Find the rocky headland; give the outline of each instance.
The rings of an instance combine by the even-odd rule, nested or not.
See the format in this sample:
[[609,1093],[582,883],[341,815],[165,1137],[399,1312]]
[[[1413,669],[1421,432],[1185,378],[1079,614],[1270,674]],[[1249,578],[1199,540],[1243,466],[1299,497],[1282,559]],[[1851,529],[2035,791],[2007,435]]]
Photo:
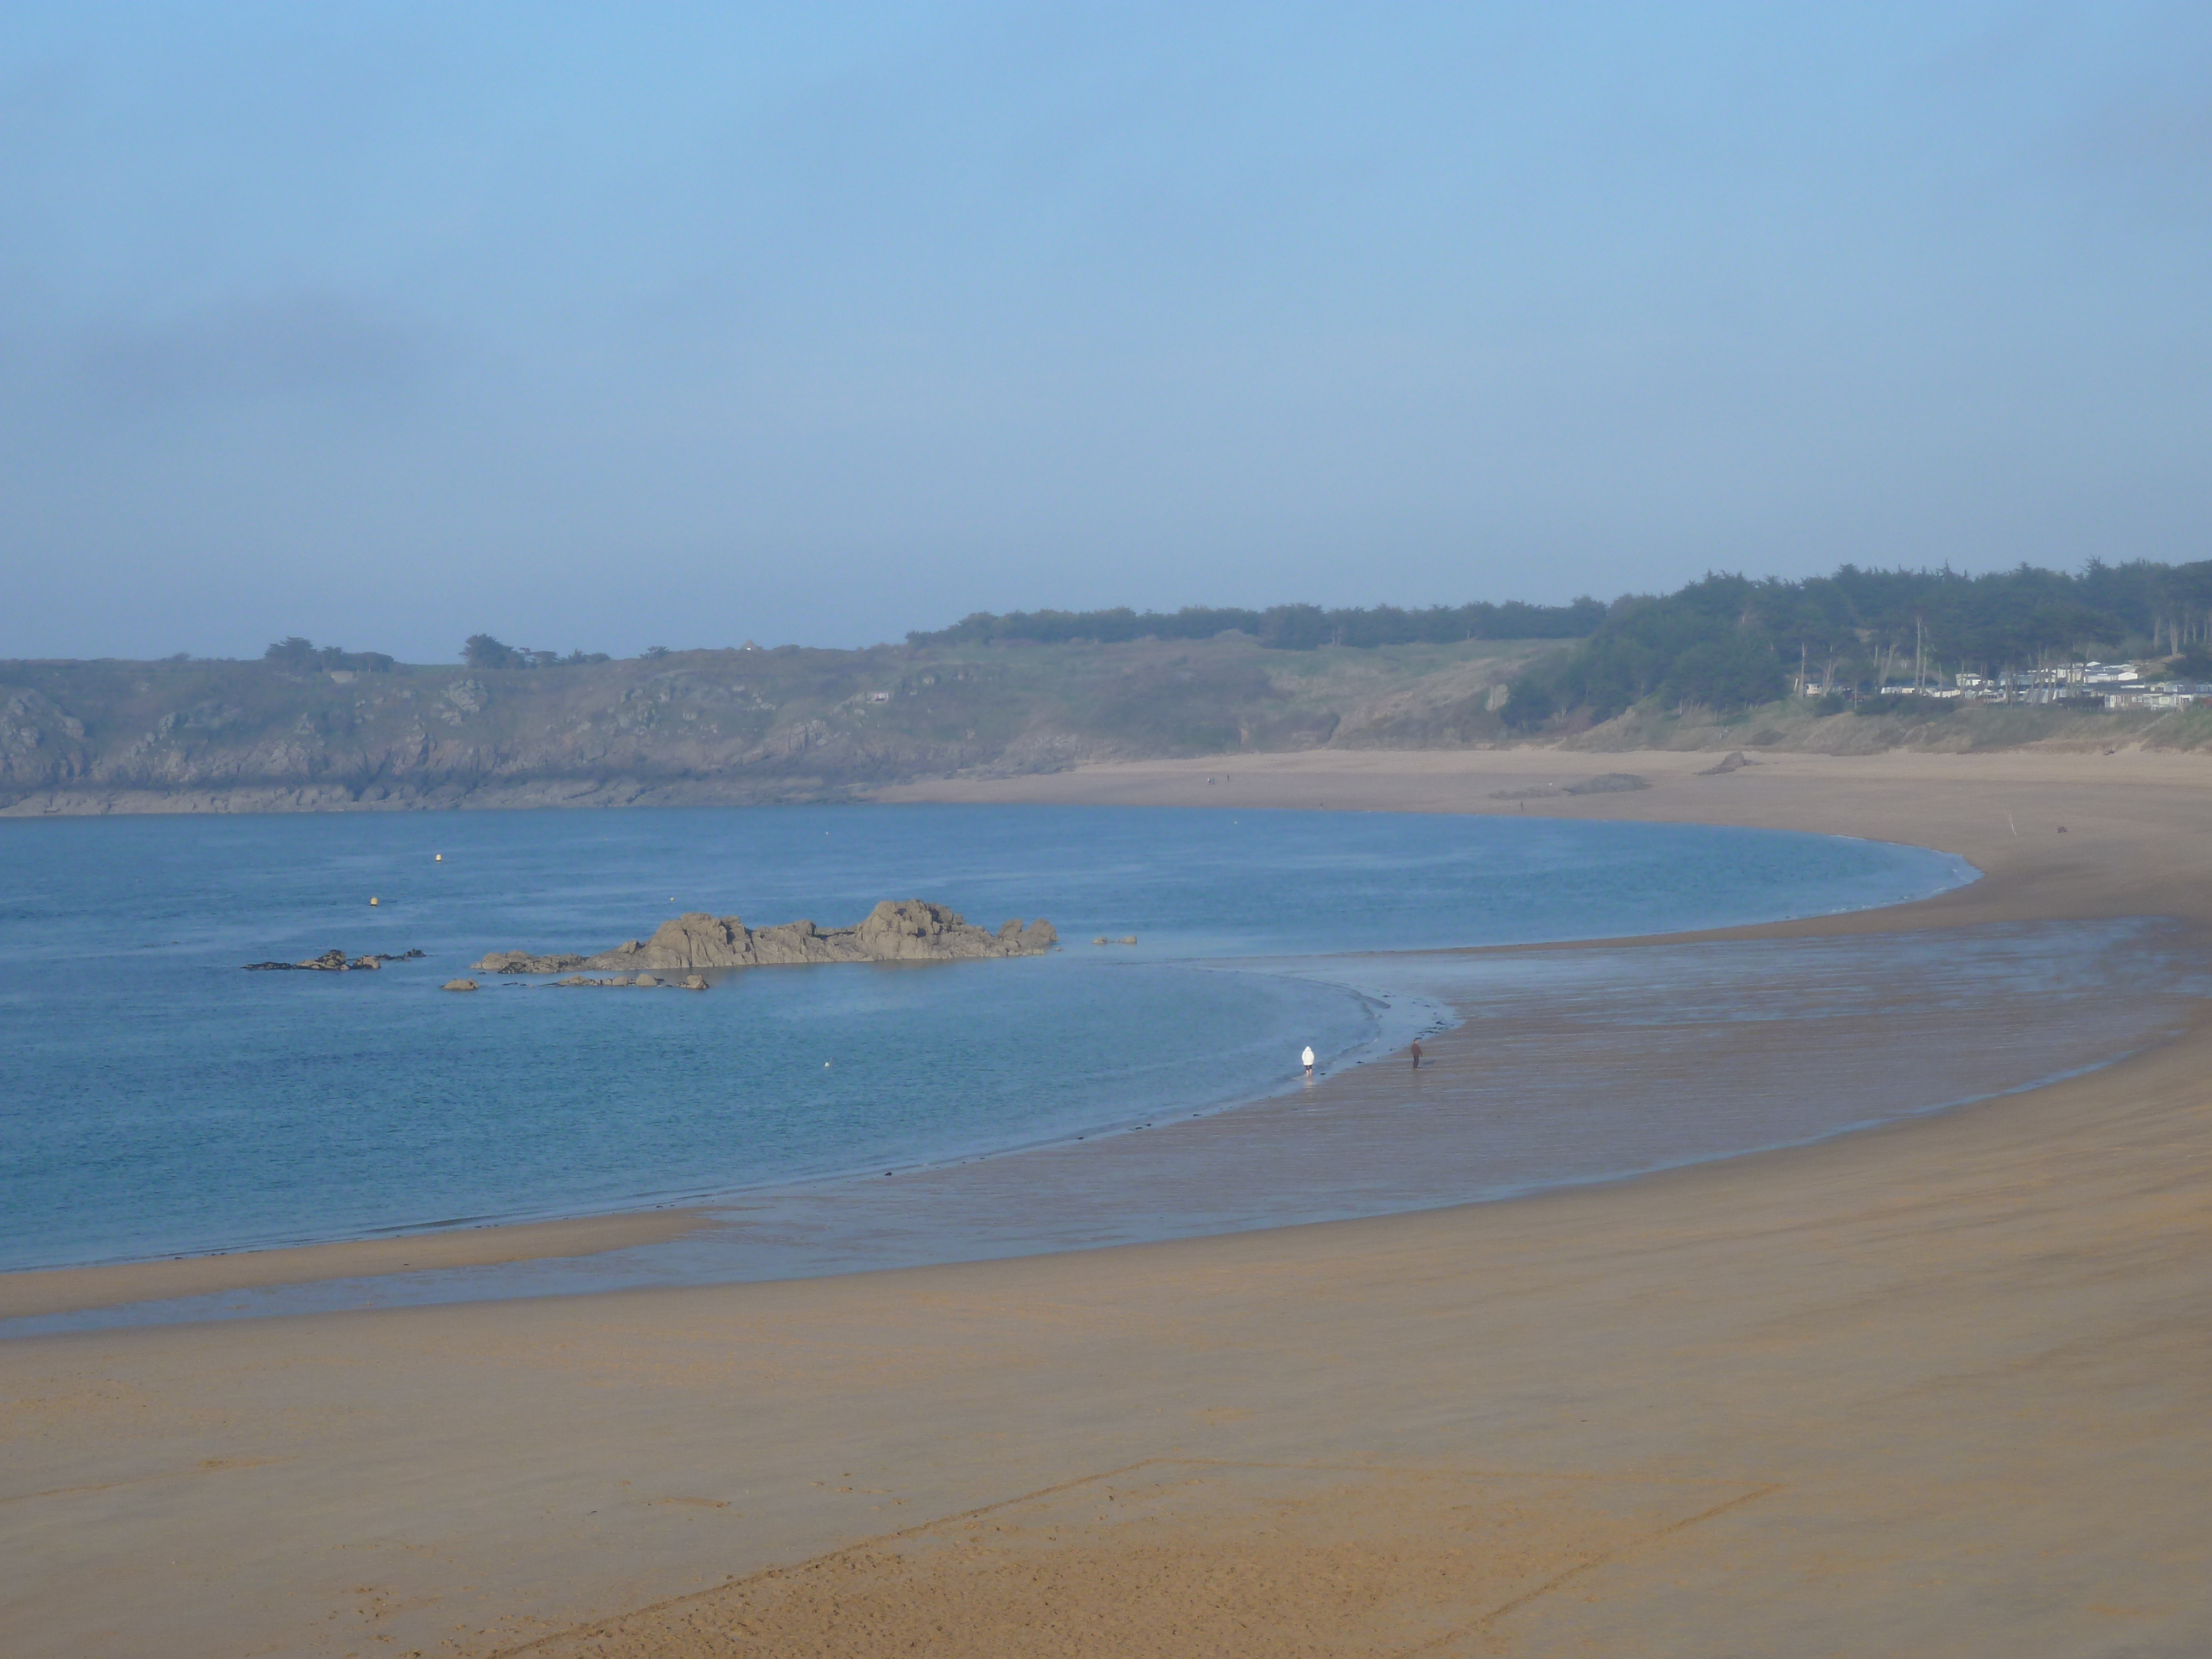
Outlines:
[[1482,640],[1357,652],[1289,651],[1235,635],[1218,639],[991,647],[952,641],[843,649],[696,650],[617,661],[529,669],[396,664],[375,672],[278,661],[0,661],[0,817],[157,812],[430,810],[735,804],[848,799],[902,780],[1056,771],[1088,761],[1344,746],[1409,746],[1503,738],[1495,701],[1536,646]]
[[1042,953],[1057,945],[1057,933],[1048,921],[1008,921],[995,932],[972,924],[946,907],[920,900],[884,901],[854,927],[823,931],[807,919],[753,930],[737,917],[690,912],[663,922],[647,939],[633,939],[597,955],[534,953],[519,951],[490,952],[476,964],[476,971],[507,975],[568,974],[574,970],[690,974],[702,969],[853,962],[945,961],[1026,956]]

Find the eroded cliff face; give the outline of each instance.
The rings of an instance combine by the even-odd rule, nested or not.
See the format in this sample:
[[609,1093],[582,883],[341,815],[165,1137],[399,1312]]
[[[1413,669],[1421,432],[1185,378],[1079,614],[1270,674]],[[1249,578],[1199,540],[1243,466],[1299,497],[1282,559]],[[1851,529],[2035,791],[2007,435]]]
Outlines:
[[1058,936],[1049,921],[1011,920],[994,932],[971,924],[949,908],[919,900],[882,902],[855,927],[824,931],[805,920],[757,929],[747,928],[739,918],[692,911],[663,922],[647,939],[633,939],[594,956],[503,951],[489,954],[476,965],[477,971],[496,974],[554,974],[574,969],[664,973],[777,965],[854,962],[942,961],[1036,955],[1053,947]]
[[84,726],[36,689],[0,689],[0,805],[9,793],[67,785],[88,775],[93,762]]

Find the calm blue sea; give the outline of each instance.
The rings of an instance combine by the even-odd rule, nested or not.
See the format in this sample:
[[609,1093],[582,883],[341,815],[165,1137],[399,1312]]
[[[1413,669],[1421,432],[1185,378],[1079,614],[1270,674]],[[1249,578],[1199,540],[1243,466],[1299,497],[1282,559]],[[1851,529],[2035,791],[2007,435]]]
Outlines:
[[[911,806],[0,822],[0,1269],[117,1260],[357,1237],[455,1223],[622,1209],[1033,1145],[1261,1097],[1291,1080],[1304,1042],[1335,1068],[1401,1041],[1432,1006],[1303,974],[1223,968],[1236,959],[1604,937],[1713,927],[1898,902],[1972,878],[1956,858],[1886,844],[1765,831],[1498,817],[1197,810]],[[732,976],[707,994],[505,988],[459,997],[437,988],[489,948],[603,949],[684,908],[844,926],[884,896],[945,902],[981,923],[1045,915],[1066,946],[1047,958],[961,964],[763,969]],[[241,964],[332,949],[428,954],[374,974],[249,974]],[[1091,945],[1098,933],[1138,935],[1137,947]]]

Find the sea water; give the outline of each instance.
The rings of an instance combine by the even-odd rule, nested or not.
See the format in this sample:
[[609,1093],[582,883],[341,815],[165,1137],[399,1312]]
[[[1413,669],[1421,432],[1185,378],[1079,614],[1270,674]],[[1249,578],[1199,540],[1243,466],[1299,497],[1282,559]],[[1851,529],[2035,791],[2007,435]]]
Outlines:
[[[0,1269],[125,1260],[644,1206],[964,1159],[1250,1103],[1294,1083],[1308,1042],[1328,1072],[1391,1048],[1437,1016],[1438,1004],[1363,974],[1298,970],[1322,955],[1610,937],[1717,927],[1903,902],[1972,878],[1961,860],[1916,848],[1784,832],[1502,817],[1211,810],[923,806],[85,819],[0,824]],[[882,897],[927,897],[991,927],[1012,916],[1050,918],[1065,947],[1045,957],[975,963],[763,969],[729,975],[708,993],[550,988],[485,976],[474,995],[438,988],[489,949],[601,950],[683,910],[848,926]],[[244,963],[331,950],[427,954],[373,973],[245,973]]]

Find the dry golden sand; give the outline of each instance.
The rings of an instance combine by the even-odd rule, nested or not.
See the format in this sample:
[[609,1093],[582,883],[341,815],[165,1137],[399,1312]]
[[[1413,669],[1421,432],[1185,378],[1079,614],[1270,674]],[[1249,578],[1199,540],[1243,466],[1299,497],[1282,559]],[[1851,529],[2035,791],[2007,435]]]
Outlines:
[[[2212,1652],[2212,1020],[2170,1045],[2073,1083],[1832,1142],[1506,1204],[1114,1250],[829,1279],[90,1334],[0,1344],[0,1622],[11,1655],[861,1655],[865,1654],[2190,1655]],[[1134,766],[937,791],[945,797],[1521,811],[1493,790],[1615,766],[1655,780],[1647,793],[1532,804],[1530,810],[1831,830],[1950,848],[1990,872],[1986,882],[1917,906],[1767,931],[1855,931],[2022,917],[2161,914],[2212,922],[2212,763],[2149,755],[1789,758],[1721,778],[1691,775],[1710,757],[1510,755],[1337,755],[1196,766]]]

